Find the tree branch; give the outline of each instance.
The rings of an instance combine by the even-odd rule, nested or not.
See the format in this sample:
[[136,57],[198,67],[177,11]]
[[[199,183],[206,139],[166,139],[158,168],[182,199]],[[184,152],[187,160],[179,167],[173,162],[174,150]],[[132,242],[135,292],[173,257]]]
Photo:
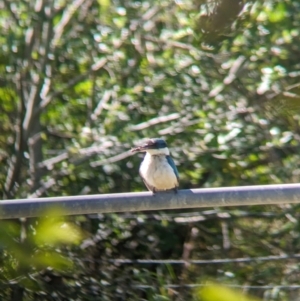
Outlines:
[[145,129],[149,127],[157,124],[166,122],[178,119],[180,118],[180,114],[178,113],[172,113],[172,114],[161,116],[151,119],[146,122],[141,123],[137,125],[133,125],[129,127],[129,130],[132,131],[137,131]]

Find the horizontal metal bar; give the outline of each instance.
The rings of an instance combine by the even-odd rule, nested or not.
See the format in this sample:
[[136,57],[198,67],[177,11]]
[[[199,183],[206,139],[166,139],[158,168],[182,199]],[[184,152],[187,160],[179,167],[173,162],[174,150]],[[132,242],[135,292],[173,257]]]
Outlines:
[[153,265],[154,264],[163,265],[169,264],[173,265],[190,264],[198,265],[215,264],[239,263],[247,263],[263,261],[276,261],[294,259],[300,259],[300,254],[293,254],[289,255],[275,255],[256,257],[227,258],[212,259],[194,260],[188,260],[166,259],[109,259],[107,260],[103,259],[101,260],[84,258],[80,258],[81,261],[95,263],[95,262],[100,263],[109,262],[115,264],[141,264],[145,265],[149,264]]
[[[248,289],[255,290],[270,290],[274,290],[275,289],[279,291],[280,290],[298,290],[300,289],[300,285],[275,285],[277,284],[271,285],[245,285],[227,284],[223,285],[222,283],[222,287],[237,289],[242,290],[250,290]],[[211,284],[203,283],[205,284],[195,283],[191,283],[189,284],[168,284],[160,286],[161,287],[171,289],[185,288],[192,289],[198,288],[211,287]],[[130,286],[133,288],[143,290],[149,289],[153,290],[154,286],[152,285],[146,285],[142,284],[144,285],[138,285]],[[250,299],[245,296],[246,297],[241,299],[248,300]]]
[[61,212],[65,215],[73,215],[99,213],[144,211],[151,210],[179,209],[212,207],[223,206],[237,206],[260,205],[274,204],[295,203],[300,203],[300,184],[284,184],[280,185],[249,186],[216,188],[209,188],[185,190],[179,190],[177,193],[173,192],[159,192],[153,195],[151,192],[129,193],[110,194],[77,196],[57,197],[27,199],[5,200],[0,202],[0,219],[8,219],[13,218],[42,216],[54,210]]

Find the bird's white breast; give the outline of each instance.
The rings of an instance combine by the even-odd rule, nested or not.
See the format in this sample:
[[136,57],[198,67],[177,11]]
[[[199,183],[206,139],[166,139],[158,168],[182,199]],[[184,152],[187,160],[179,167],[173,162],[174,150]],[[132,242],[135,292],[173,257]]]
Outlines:
[[178,181],[173,169],[169,164],[167,160],[165,155],[152,155],[147,153],[140,167],[140,171],[141,175],[149,185],[153,186],[157,190],[166,190],[174,188],[178,186]]

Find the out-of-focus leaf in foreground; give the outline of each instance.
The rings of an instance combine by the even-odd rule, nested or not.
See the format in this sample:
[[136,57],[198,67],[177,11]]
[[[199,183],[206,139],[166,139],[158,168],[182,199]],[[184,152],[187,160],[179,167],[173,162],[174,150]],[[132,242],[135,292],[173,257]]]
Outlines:
[[17,276],[23,275],[26,279],[28,274],[39,272],[44,269],[49,268],[59,271],[71,270],[73,266],[72,260],[56,250],[58,246],[68,248],[72,245],[79,244],[83,236],[82,231],[73,223],[57,215],[62,212],[51,212],[46,216],[37,220],[28,220],[0,221],[0,247],[3,251],[2,265],[4,273],[2,279],[13,279]]
[[195,293],[196,299],[196,300],[207,301],[259,301],[259,299],[248,296],[236,290],[225,287],[221,285],[216,284],[212,284],[203,288],[197,289]]
[[81,231],[77,226],[58,217],[50,217],[52,218],[43,219],[40,223],[36,232],[34,240],[37,245],[41,245],[46,244],[46,245],[65,244],[78,244],[82,237]]

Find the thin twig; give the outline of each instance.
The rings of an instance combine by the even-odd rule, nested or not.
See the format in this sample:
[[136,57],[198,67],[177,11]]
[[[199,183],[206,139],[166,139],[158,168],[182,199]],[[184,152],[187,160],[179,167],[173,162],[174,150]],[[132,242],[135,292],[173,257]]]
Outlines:
[[145,122],[135,125],[130,126],[129,129],[131,131],[137,131],[142,130],[157,124],[166,122],[178,119],[180,118],[180,114],[178,113],[172,113],[172,114],[161,116],[151,119],[146,122]]

